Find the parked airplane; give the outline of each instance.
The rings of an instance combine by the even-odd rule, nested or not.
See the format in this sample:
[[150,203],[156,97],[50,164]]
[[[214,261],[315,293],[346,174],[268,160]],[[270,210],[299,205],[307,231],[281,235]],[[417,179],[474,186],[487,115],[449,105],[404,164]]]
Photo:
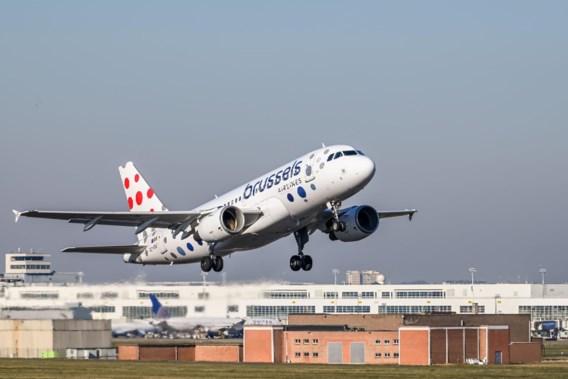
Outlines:
[[417,210],[377,211],[368,204],[341,209],[342,202],[360,191],[370,182],[375,172],[375,163],[360,151],[346,144],[320,148],[189,211],[168,211],[154,191],[130,161],[119,168],[130,212],[119,212],[13,211],[17,222],[20,216],[66,220],[71,223],[83,224],[85,232],[97,225],[133,226],[139,242],[134,245],[116,246],[69,247],[61,251],[72,253],[94,253],[123,254],[123,260],[128,263],[147,264],[172,264],[200,262],[203,271],[208,272],[212,269],[217,272],[223,269],[223,257],[238,251],[256,249],[293,233],[299,250],[290,259],[290,268],[294,271],[302,270],[309,271],[313,265],[312,257],[304,254],[304,247],[312,233],[318,230],[329,235],[329,239],[346,242],[357,241],[369,236],[377,230],[381,218],[408,216],[410,220]]
[[150,294],[149,297],[152,304],[152,319],[137,320],[133,320],[129,322],[112,325],[112,332],[114,337],[127,336],[143,336],[149,333],[165,332],[170,333],[177,333],[194,332],[198,330],[212,336],[228,336],[232,333],[232,337],[242,332],[243,319],[239,318],[207,317],[171,317],[169,313],[154,294]]
[[243,319],[239,318],[217,317],[171,317],[166,309],[154,294],[150,294],[150,299],[152,303],[152,312],[154,316],[154,324],[162,330],[170,332],[191,332],[199,328],[206,332],[219,334],[234,327],[235,325],[244,323]]

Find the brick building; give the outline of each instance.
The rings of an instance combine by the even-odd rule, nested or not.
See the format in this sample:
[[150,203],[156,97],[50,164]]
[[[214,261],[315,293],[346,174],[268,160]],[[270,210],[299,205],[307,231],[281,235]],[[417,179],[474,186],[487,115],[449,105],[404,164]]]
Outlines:
[[323,314],[305,315],[290,315],[288,325],[245,325],[243,354],[245,362],[261,362],[379,364],[427,365],[434,364],[462,364],[472,360],[493,364],[517,363],[540,360],[540,344],[530,342],[529,327],[530,316],[526,315],[389,315],[327,315]]

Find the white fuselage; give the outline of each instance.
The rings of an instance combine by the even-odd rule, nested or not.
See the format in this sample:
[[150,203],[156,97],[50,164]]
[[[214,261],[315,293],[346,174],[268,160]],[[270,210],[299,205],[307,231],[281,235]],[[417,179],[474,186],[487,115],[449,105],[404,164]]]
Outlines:
[[[194,209],[194,211],[206,210],[231,205],[244,209],[260,209],[262,217],[239,234],[215,244],[215,255],[224,256],[238,251],[254,249],[266,245],[317,221],[327,209],[327,204],[331,201],[342,201],[352,196],[362,189],[372,178],[375,172],[374,162],[369,158],[361,154],[343,156],[327,161],[331,154],[342,151],[355,152],[353,146],[337,145],[322,148],[307,154]],[[148,247],[139,257],[139,263],[148,264],[172,264],[197,262],[209,254],[207,243],[203,241],[197,242],[194,235],[182,240],[180,234],[173,239],[172,232],[153,229],[145,242]]]

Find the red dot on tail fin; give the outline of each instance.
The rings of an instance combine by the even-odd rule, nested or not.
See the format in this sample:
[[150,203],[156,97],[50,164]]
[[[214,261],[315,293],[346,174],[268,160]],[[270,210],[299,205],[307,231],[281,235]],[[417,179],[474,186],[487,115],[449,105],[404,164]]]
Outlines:
[[137,205],[141,205],[143,200],[143,196],[141,192],[139,190],[136,194],[136,201]]
[[134,208],[133,207],[133,200],[130,196],[128,199],[128,204],[130,209]]
[[128,189],[130,185],[130,182],[128,178],[125,178],[124,183],[125,188]]
[[137,183],[138,182],[140,178],[139,174],[136,174],[134,178],[135,182]]
[[147,191],[147,196],[150,200],[152,198],[154,194],[152,188],[149,188]]

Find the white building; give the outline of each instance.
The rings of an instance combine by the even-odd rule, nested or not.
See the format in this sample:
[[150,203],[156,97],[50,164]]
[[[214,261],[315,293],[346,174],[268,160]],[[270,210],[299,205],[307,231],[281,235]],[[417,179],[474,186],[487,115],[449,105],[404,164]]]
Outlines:
[[108,319],[119,321],[152,317],[149,294],[155,294],[168,309],[172,316],[193,317],[251,317],[281,319],[285,321],[289,313],[355,313],[364,314],[431,313],[450,312],[459,314],[474,312],[475,307],[479,313],[530,313],[534,320],[568,320],[568,284],[473,284],[455,283],[431,284],[359,284],[355,285],[341,284],[240,283],[228,283],[224,285],[213,283],[134,283],[84,284],[77,282],[63,283],[4,283],[0,288],[0,310],[82,306],[90,308],[94,319]]

